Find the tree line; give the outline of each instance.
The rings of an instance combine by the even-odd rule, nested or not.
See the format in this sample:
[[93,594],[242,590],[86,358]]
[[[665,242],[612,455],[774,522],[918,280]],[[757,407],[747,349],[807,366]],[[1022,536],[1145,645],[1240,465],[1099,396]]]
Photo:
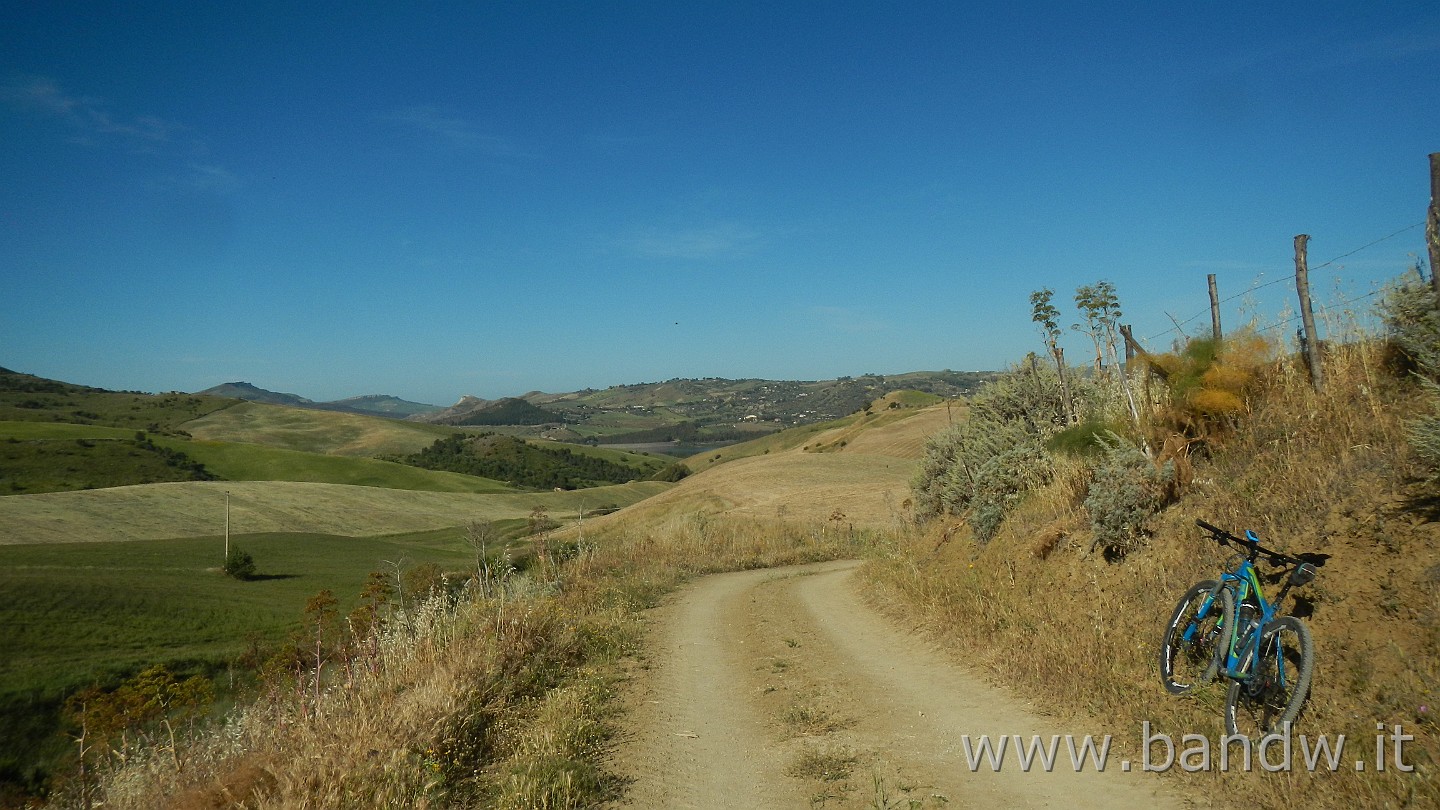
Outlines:
[[632,466],[564,448],[550,448],[534,445],[518,438],[490,433],[477,436],[458,434],[436,440],[430,447],[397,459],[401,462],[426,469],[455,472],[509,482],[513,486],[532,489],[572,489],[631,481],[651,475],[655,469]]

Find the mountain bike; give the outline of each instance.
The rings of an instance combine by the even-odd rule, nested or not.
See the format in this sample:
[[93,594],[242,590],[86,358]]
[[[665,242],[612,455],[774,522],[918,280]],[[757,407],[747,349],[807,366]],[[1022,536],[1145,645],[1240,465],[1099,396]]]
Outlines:
[[[1181,695],[1222,675],[1231,681],[1226,699],[1225,712],[1227,734],[1256,738],[1279,730],[1296,719],[1307,695],[1314,668],[1313,642],[1307,626],[1300,619],[1277,612],[1289,590],[1312,582],[1328,554],[1287,555],[1261,546],[1259,538],[1249,530],[1243,539],[1199,519],[1196,524],[1223,546],[1237,545],[1243,550],[1217,580],[1205,580],[1191,587],[1177,604],[1165,629],[1160,652],[1160,673],[1166,690]],[[1288,575],[1274,602],[1266,598],[1255,563],[1262,558],[1275,568],[1289,568]]]

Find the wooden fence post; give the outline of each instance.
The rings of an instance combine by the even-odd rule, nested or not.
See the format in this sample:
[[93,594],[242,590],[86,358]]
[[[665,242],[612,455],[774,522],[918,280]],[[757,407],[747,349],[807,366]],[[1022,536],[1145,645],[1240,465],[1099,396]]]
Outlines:
[[1436,276],[1440,268],[1440,152],[1429,154],[1431,197],[1426,220],[1426,232],[1432,287],[1437,297],[1440,298],[1440,276]]
[[1302,351],[1307,361],[1313,387],[1318,393],[1323,387],[1320,344],[1317,336],[1310,295],[1308,280],[1307,247],[1309,236],[1302,234],[1294,237],[1296,276],[1297,291],[1299,296],[1302,321],[1305,340],[1302,343]]
[[1212,336],[1214,341],[1218,344],[1222,338],[1222,333],[1217,286],[1215,274],[1208,274],[1207,277],[1211,311],[1212,327]]

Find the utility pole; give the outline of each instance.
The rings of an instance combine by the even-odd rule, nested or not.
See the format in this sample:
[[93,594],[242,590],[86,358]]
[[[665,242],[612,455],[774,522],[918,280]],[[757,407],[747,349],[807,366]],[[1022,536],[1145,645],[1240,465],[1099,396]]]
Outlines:
[[228,552],[230,532],[230,492],[226,490],[225,513],[225,527],[224,558],[228,562]]
[[1299,297],[1305,341],[1304,351],[1314,389],[1318,392],[1323,388],[1321,353],[1313,313],[1308,281],[1307,246],[1309,235],[1302,234],[1294,237],[1297,294]]
[[1429,154],[1431,197],[1426,219],[1426,235],[1430,267],[1432,289],[1440,299],[1440,278],[1437,278],[1437,270],[1440,270],[1440,152]]
[[1216,274],[1208,274],[1207,279],[1211,310],[1212,328],[1212,336],[1214,341],[1218,344],[1222,338],[1222,333],[1216,277]]

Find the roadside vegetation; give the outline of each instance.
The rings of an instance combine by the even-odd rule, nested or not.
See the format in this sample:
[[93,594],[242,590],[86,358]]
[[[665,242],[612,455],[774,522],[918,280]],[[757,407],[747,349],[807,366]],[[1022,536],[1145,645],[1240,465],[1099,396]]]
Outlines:
[[[148,671],[109,690],[86,694],[89,704],[69,704],[72,764],[56,783],[51,802],[65,807],[102,802],[108,807],[208,807],[233,801],[282,806],[393,806],[584,807],[617,798],[623,786],[601,764],[612,729],[615,690],[640,649],[643,625],[639,613],[687,578],[705,573],[859,555],[880,537],[870,532],[828,532],[775,522],[712,521],[702,516],[679,516],[661,525],[610,524],[581,538],[575,533],[541,542],[523,565],[489,567],[456,590],[439,586],[403,603],[380,571],[368,579],[349,614],[328,591],[310,599],[290,643],[269,653],[246,701],[217,721],[202,724],[185,696],[203,690],[203,684]],[[172,697],[171,711],[127,718],[107,709],[145,691]]]
[[[1158,688],[1155,659],[1162,624],[1179,594],[1194,581],[1215,576],[1229,555],[1193,527],[1199,517],[1238,533],[1249,528],[1283,551],[1331,554],[1318,579],[1282,607],[1310,624],[1318,650],[1313,692],[1293,734],[1319,735],[1346,735],[1349,748],[1336,772],[1307,773],[1303,761],[1278,774],[1170,770],[1190,788],[1219,802],[1274,807],[1432,806],[1440,802],[1435,706],[1440,684],[1440,622],[1435,611],[1440,575],[1433,469],[1425,448],[1440,432],[1434,414],[1440,340],[1433,294],[1416,272],[1396,281],[1377,315],[1333,307],[1323,354],[1324,386],[1317,392],[1301,359],[1253,333],[1180,341],[1171,353],[1136,357],[1127,380],[1140,407],[1137,419],[1113,364],[1068,376],[1068,403],[1055,366],[1025,362],[974,398],[968,422],[933,439],[914,483],[919,524],[896,552],[867,569],[882,601],[925,625],[1004,684],[1139,753],[1142,721],[1179,741],[1187,732],[1208,736],[1217,763],[1225,683],[1177,700]],[[1376,724],[1416,735],[1403,751],[1411,773],[1397,769],[1391,744],[1384,773],[1374,768]]]

